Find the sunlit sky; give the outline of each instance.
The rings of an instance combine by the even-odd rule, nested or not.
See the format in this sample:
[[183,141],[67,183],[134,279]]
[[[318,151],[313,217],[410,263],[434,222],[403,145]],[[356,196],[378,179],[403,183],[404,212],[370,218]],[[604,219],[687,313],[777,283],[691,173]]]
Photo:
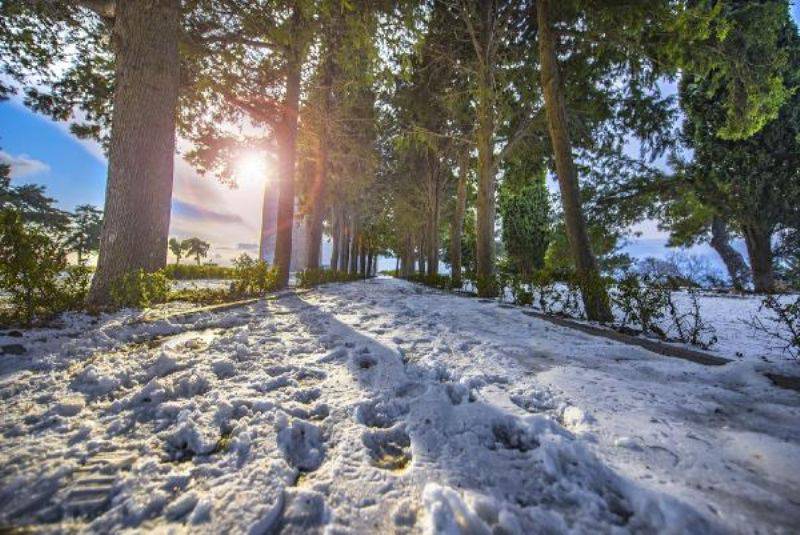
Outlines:
[[[71,210],[78,205],[87,203],[102,207],[104,197],[107,161],[99,145],[95,142],[77,139],[69,133],[68,124],[55,122],[25,108],[17,97],[0,104],[0,158],[12,164],[12,184],[33,183],[44,185],[48,194],[56,199],[61,208]],[[263,187],[274,187],[274,180],[266,179],[272,174],[268,164],[254,155],[242,154],[236,168],[238,187],[233,189],[219,183],[212,177],[200,177],[178,153],[175,160],[175,175],[170,235],[182,238],[197,236],[213,244],[208,259],[224,265],[243,252],[257,253]],[[666,248],[666,234],[658,230],[655,222],[648,221],[635,227],[642,235],[632,238],[624,250],[635,257],[665,256],[674,250]],[[717,264],[717,259],[709,246],[694,247],[690,253],[706,255]],[[794,4],[792,8],[793,19],[800,20],[800,5]],[[736,243],[737,248],[743,249],[742,244]]]

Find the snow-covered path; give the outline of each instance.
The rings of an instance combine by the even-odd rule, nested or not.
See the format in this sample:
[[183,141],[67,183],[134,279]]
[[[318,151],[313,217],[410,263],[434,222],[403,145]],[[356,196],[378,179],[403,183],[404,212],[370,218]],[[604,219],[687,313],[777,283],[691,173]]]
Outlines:
[[[562,328],[494,303],[443,294],[399,280],[383,278],[332,286],[202,318],[190,327],[162,322],[147,326],[121,326],[122,317],[108,318],[96,325],[76,321],[77,340],[67,340],[66,332],[25,333],[30,354],[3,363],[0,384],[3,414],[0,418],[0,526],[36,523],[54,529],[171,528],[196,532],[305,533],[326,530],[332,532],[560,533],[565,532],[791,532],[800,516],[800,394],[774,387],[746,361],[713,368],[654,355],[644,350]],[[130,345],[136,336],[154,331],[170,335],[154,345]]]

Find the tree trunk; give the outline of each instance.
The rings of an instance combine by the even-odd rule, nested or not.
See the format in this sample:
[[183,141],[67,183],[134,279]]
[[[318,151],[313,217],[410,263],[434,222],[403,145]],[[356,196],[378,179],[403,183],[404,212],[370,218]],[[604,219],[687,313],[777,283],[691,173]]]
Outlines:
[[317,269],[320,265],[320,258],[322,234],[324,196],[327,185],[328,155],[328,134],[327,121],[331,106],[331,87],[333,75],[333,63],[330,50],[325,59],[320,89],[323,93],[321,104],[319,140],[317,151],[317,158],[315,171],[309,194],[310,209],[309,214],[309,229],[307,247],[307,268]]
[[[478,193],[476,202],[477,214],[476,237],[476,274],[479,281],[490,281],[494,273],[494,255],[495,199],[496,181],[493,162],[494,114],[491,99],[492,88],[488,86],[489,81],[481,79],[479,83],[488,87],[480,87],[478,98],[476,142],[478,153]],[[486,297],[492,297],[494,293],[494,284],[479,284],[479,295]]]
[[357,274],[358,270],[358,248],[360,237],[355,224],[352,232],[350,252],[349,254],[350,258],[350,262],[349,271],[352,274]]
[[757,225],[744,225],[742,230],[744,235],[751,267],[754,289],[756,293],[773,293],[775,290],[775,284],[773,266],[773,254],[771,244],[771,232],[767,229]]
[[[291,264],[292,234],[294,223],[296,144],[302,61],[302,46],[295,45],[287,52],[286,79],[286,91],[284,99],[281,121],[277,129],[278,161],[278,180],[279,190],[275,253],[275,263],[278,273],[278,287],[284,287],[288,284]],[[292,27],[297,28],[302,23],[299,8],[294,8]]]
[[439,236],[440,200],[440,187],[438,177],[435,177],[432,186],[431,198],[429,202],[428,228],[427,232],[428,238],[427,257],[428,255],[427,274],[431,276],[438,274],[439,248]]
[[343,234],[344,238],[341,245],[340,254],[339,269],[343,272],[349,271],[351,233],[350,228],[345,217],[342,215]]
[[359,247],[360,251],[359,258],[359,272],[362,278],[367,278],[367,249],[362,239]]
[[573,160],[567,122],[564,88],[560,77],[555,38],[549,20],[550,0],[537,0],[538,37],[542,85],[550,138],[554,154],[564,214],[567,235],[581,289],[584,306],[588,319],[605,322],[613,319],[606,290],[602,285],[594,255],[591,249],[584,216],[581,205],[580,193],[576,169]]
[[712,236],[710,244],[720,257],[725,265],[733,286],[736,290],[741,291],[749,281],[748,267],[741,254],[730,245],[730,235],[726,224],[720,217],[714,216],[712,221],[711,228]]
[[341,237],[340,226],[335,207],[331,211],[332,246],[332,250],[330,264],[330,269],[335,272],[338,268],[338,259]]
[[176,0],[152,0],[148,2],[117,2],[113,30],[113,41],[116,67],[106,195],[98,261],[88,298],[89,303],[95,305],[109,305],[111,287],[121,276],[139,269],[151,272],[165,267],[170,217],[175,149],[175,133],[179,78],[178,35],[179,31],[180,3]]
[[461,257],[463,224],[466,207],[466,196],[468,173],[469,149],[465,149],[461,157],[457,190],[456,203],[451,226],[450,246],[451,272],[454,287],[460,288],[462,284],[462,261]]
[[368,251],[367,258],[367,276],[372,276],[372,269],[374,257],[374,253],[373,249],[370,248]]

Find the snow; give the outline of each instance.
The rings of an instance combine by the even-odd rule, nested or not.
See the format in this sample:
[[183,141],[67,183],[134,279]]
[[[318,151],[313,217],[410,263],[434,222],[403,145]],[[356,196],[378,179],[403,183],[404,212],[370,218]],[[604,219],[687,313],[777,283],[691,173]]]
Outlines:
[[[577,532],[752,533],[793,531],[800,511],[800,394],[773,386],[763,373],[789,364],[754,357],[770,350],[749,339],[746,356],[721,367],[706,367],[550,324],[499,304],[445,294],[400,280],[382,278],[332,286],[189,319],[147,321],[133,310],[100,317],[68,316],[59,328],[26,331],[18,340],[29,352],[0,360],[0,395],[4,409],[0,424],[0,526],[44,526],[58,530],[118,531],[124,529],[217,532],[282,533],[546,533]],[[740,300],[728,300],[723,306],[744,306]]]

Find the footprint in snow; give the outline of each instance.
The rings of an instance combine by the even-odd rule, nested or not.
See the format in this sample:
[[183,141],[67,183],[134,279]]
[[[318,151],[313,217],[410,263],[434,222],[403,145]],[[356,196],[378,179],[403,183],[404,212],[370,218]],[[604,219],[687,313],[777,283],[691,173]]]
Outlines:
[[398,424],[390,429],[382,429],[366,432],[362,437],[362,441],[366,448],[372,465],[385,470],[403,470],[408,466],[412,459],[410,438],[405,429],[405,424]]

